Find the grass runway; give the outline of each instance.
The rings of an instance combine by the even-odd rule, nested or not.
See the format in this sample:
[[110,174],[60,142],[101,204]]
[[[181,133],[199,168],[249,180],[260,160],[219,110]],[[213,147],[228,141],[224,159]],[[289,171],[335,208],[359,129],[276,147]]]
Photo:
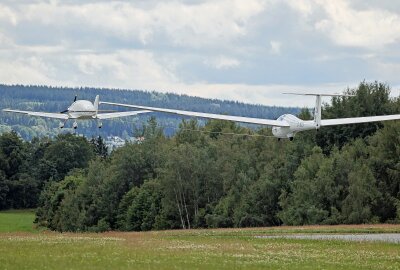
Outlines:
[[400,225],[321,226],[260,228],[252,229],[187,230],[151,232],[110,232],[97,234],[75,233],[57,233],[45,231],[35,231],[31,224],[22,225],[25,219],[18,219],[16,228],[27,229],[5,230],[3,224],[10,221],[4,217],[4,211],[0,216],[0,269],[231,269],[395,269],[400,269],[400,244],[377,242],[358,242],[331,240],[312,240],[279,238],[269,239],[258,238],[255,236],[266,235],[325,233],[400,233]]

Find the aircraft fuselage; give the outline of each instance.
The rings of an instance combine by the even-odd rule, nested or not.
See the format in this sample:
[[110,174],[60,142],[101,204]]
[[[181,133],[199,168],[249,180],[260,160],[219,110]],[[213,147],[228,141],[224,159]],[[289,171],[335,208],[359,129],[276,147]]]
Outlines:
[[96,118],[96,116],[97,112],[93,103],[87,100],[78,100],[71,104],[70,108],[69,106],[66,113],[68,114],[69,118],[74,119],[91,119]]
[[317,127],[316,122],[312,120],[308,121],[306,121],[302,120],[295,116],[290,114],[285,114],[276,119],[279,121],[284,121],[284,122],[289,124],[289,127],[272,127],[272,134],[276,137],[282,139],[290,139],[294,137],[297,132],[308,130],[317,129]]

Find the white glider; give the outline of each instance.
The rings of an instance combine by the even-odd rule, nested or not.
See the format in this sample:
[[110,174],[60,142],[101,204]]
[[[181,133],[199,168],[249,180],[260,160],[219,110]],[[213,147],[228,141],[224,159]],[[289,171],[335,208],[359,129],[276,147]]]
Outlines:
[[98,121],[98,127],[101,128],[102,124],[100,120],[121,117],[132,116],[144,113],[152,112],[143,110],[137,111],[117,112],[105,113],[101,113],[101,110],[98,109],[99,103],[99,95],[97,95],[95,99],[94,103],[87,100],[77,100],[77,97],[75,95],[74,101],[68,108],[68,109],[59,113],[38,112],[32,111],[28,111],[8,109],[3,109],[4,112],[18,113],[33,116],[49,118],[64,120],[58,127],[63,128],[67,120],[74,119],[73,128],[76,129],[78,125],[76,120],[81,120],[94,119]]
[[324,126],[341,125],[363,123],[375,122],[393,120],[400,120],[400,114],[392,115],[347,118],[331,119],[321,119],[321,96],[345,96],[347,95],[327,94],[310,94],[284,93],[286,94],[303,95],[316,96],[316,103],[314,111],[314,119],[308,121],[302,120],[291,114],[285,114],[281,116],[276,120],[263,119],[257,118],[213,114],[180,110],[135,105],[107,102],[99,102],[102,104],[112,105],[139,109],[148,111],[169,113],[178,115],[196,117],[210,119],[226,120],[244,123],[272,126],[272,134],[279,139],[287,138],[292,140],[296,133],[303,131],[317,129]]

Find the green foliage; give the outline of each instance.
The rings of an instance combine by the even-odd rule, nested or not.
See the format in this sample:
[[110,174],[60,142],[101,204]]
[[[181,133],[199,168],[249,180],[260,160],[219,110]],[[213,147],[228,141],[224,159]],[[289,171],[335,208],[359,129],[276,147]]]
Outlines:
[[312,120],[313,118],[312,114],[311,114],[309,109],[307,108],[302,108],[299,114],[298,115],[299,118],[303,120]]
[[[141,231],[145,231],[155,229],[156,221],[158,215],[159,217],[161,208],[162,192],[160,183],[156,180],[149,180],[144,183],[140,188],[135,187],[128,192],[127,195],[129,198],[130,203],[126,211],[126,216],[121,222],[121,228],[126,230]],[[127,201],[127,199],[123,197],[122,201]]]
[[12,131],[9,133],[5,133],[0,136],[0,209],[15,208],[31,208],[35,206],[37,201],[37,197],[39,192],[39,185],[38,180],[33,178],[29,172],[28,163],[29,165],[29,145],[21,140],[16,133]]
[[385,124],[384,128],[379,130],[375,135],[369,139],[370,145],[370,158],[371,169],[377,182],[376,185],[381,195],[378,199],[378,205],[374,210],[382,220],[398,220],[399,216],[395,214],[398,207],[398,201],[400,197],[400,123],[395,122]]
[[87,168],[89,161],[95,157],[92,145],[84,138],[69,134],[59,135],[55,139],[43,138],[39,139],[35,138],[30,142],[25,142],[14,132],[0,134],[0,209],[17,208],[33,208],[37,206],[40,193],[48,182],[57,181],[61,181],[68,173],[77,168]]
[[93,137],[90,141],[94,148],[94,152],[97,153],[95,154],[103,158],[107,158],[108,156],[108,149],[102,137],[100,136],[96,137]]
[[65,217],[63,214],[63,207],[69,203],[65,199],[71,200],[77,189],[84,181],[83,171],[77,170],[71,173],[71,175],[66,176],[65,179],[59,182],[49,182],[41,194],[39,201],[39,207],[37,211],[37,216],[36,221],[39,226],[44,226],[54,230],[64,231],[68,231],[73,224],[70,224],[77,219],[75,213],[68,213],[72,215]]
[[59,180],[63,179],[70,170],[74,168],[84,168],[88,166],[88,162],[92,159],[94,155],[92,146],[88,142],[84,137],[75,136],[72,134],[62,134],[57,136],[54,142],[49,145],[46,149],[44,153],[44,159],[48,162],[45,166],[45,170],[52,171],[54,173],[50,176],[55,180]]
[[285,224],[295,225],[302,224],[315,224],[322,223],[328,218],[330,210],[336,206],[334,204],[337,198],[338,192],[334,177],[333,162],[322,154],[322,150],[318,147],[315,147],[311,155],[304,160],[298,168],[294,175],[294,180],[291,184],[291,189],[292,193],[290,195],[284,194],[281,197],[281,205],[283,209],[279,216]]
[[8,133],[4,133],[0,138],[0,168],[5,174],[8,179],[14,179],[18,177],[18,173],[25,157],[25,153],[24,148],[25,146],[23,142],[18,136],[16,132],[13,131]]
[[[371,83],[362,82],[356,89],[347,89],[348,94],[357,95],[354,97],[336,97],[332,99],[332,104],[324,106],[322,113],[322,118],[326,119],[333,118],[358,117],[380,115],[398,113],[393,104],[394,103],[390,98],[390,88],[387,84],[375,82]],[[343,125],[323,128],[318,133],[316,139],[319,146],[324,149],[324,153],[331,150],[333,146],[341,147],[353,139],[358,138],[364,138],[373,134],[384,125],[378,122],[374,123],[351,125]]]
[[373,220],[373,214],[371,209],[376,203],[376,199],[379,195],[376,187],[375,180],[370,169],[364,164],[359,164],[349,175],[349,182],[348,193],[347,197],[343,200],[343,213],[345,222],[350,223],[366,223],[377,220],[374,218]]

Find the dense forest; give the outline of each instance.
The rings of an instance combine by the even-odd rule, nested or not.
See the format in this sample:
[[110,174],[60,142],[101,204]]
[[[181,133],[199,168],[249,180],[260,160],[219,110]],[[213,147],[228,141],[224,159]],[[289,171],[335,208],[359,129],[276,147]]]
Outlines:
[[[292,142],[285,140],[279,141],[271,136],[270,128],[254,130],[226,121],[210,121],[201,126],[196,120],[182,120],[178,131],[172,136],[166,136],[155,118],[150,118],[140,131],[145,138],[143,142],[124,146],[108,155],[101,138],[88,139],[71,134],[61,134],[53,138],[45,137],[24,141],[14,132],[3,133],[0,137],[0,205],[1,209],[14,208],[37,207],[37,224],[58,231],[94,231],[117,230],[136,231],[166,229],[190,228],[243,227],[261,226],[315,224],[391,223],[400,222],[400,121],[321,128],[322,130],[299,133]],[[323,118],[362,116],[400,113],[400,97],[390,98],[390,86],[380,83],[363,83],[355,89],[347,89],[357,97],[337,97],[323,107]],[[310,111],[304,109],[298,114],[301,119],[311,119]]]
[[[298,113],[299,108],[289,108],[248,104],[238,102],[209,99],[166,93],[150,92],[135,90],[85,88],[67,88],[40,86],[0,85],[0,109],[11,108],[26,110],[53,112],[59,112],[65,110],[72,102],[76,94],[79,99],[85,99],[93,101],[96,95],[100,95],[100,100],[106,101],[132,104],[206,112],[275,119],[285,113]],[[8,113],[0,111],[0,133],[13,130],[17,132],[26,140],[45,136],[54,137],[59,134],[72,132],[71,126],[73,121],[68,122],[64,131],[58,128],[59,121]],[[141,129],[142,125],[149,119],[150,114],[134,117],[120,118],[103,121],[103,127],[100,131],[96,126],[95,121],[80,121],[78,130],[76,132],[87,137],[98,136],[119,136],[125,139],[133,137],[136,129]],[[174,135],[182,118],[173,115],[153,113],[150,116],[156,116],[159,124],[163,128],[165,135]],[[113,110],[117,108],[101,105],[101,109],[109,109]]]

